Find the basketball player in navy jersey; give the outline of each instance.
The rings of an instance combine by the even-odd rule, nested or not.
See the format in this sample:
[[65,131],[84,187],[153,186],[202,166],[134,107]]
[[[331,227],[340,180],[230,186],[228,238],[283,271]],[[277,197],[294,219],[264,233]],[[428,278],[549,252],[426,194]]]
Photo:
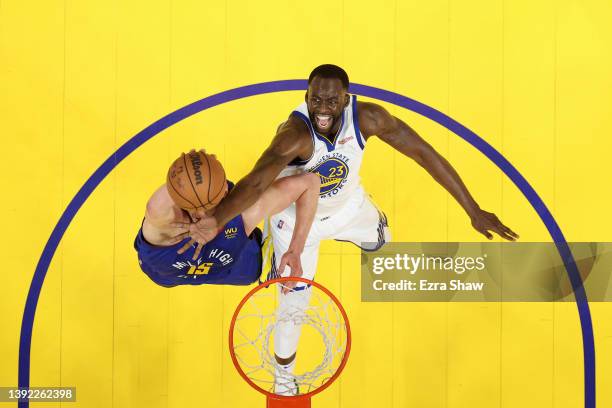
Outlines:
[[[184,249],[197,242],[201,246],[215,236],[219,225],[223,225],[257,200],[277,178],[306,172],[317,173],[321,180],[318,209],[301,258],[304,278],[312,279],[315,275],[320,240],[327,239],[350,241],[366,250],[375,250],[391,239],[385,215],[374,205],[360,183],[359,172],[365,146],[369,138],[376,136],[404,155],[414,160],[451,194],[466,212],[473,227],[489,239],[493,238],[491,231],[512,242],[519,236],[500,221],[496,215],[480,208],[453,167],[409,126],[377,104],[357,101],[357,96],[348,94],[349,80],[345,71],[338,66],[326,64],[315,68],[310,75],[304,103],[297,107],[279,127],[275,136],[250,173],[240,180],[228,196],[216,209],[213,216],[203,218],[196,223],[178,225],[190,230],[191,241],[187,242]],[[270,218],[270,227],[275,255],[280,255],[288,248],[295,221],[295,207],[291,206]],[[286,330],[296,335],[275,338],[275,350],[278,361],[285,373],[291,373],[300,330]],[[274,255],[269,277],[285,276],[291,271],[280,268],[280,258]],[[291,395],[298,389],[289,385],[277,387],[277,393]]]
[[[293,276],[301,276],[302,271],[300,257],[317,207],[319,187],[319,177],[313,174],[304,174],[280,179],[271,184],[257,200],[240,214],[225,222],[218,235],[203,247],[192,247],[178,255],[177,250],[189,241],[187,229],[175,226],[177,222],[185,223],[199,220],[196,211],[181,209],[172,199],[164,183],[148,200],[144,221],[135,241],[134,246],[138,253],[140,267],[154,283],[166,287],[181,285],[218,284],[239,285],[248,285],[258,280],[262,270],[261,231],[256,227],[263,219],[281,211],[294,202],[297,209],[296,227],[289,247],[282,257],[282,264],[289,267]],[[233,188],[233,184],[227,180],[224,195]],[[293,286],[289,283],[284,290],[287,291]]]

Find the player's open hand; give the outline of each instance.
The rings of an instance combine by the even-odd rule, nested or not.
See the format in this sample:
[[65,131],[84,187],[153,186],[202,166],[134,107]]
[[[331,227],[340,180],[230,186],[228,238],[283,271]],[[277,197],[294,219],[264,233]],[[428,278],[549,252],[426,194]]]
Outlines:
[[[278,272],[281,277],[284,271],[287,266],[291,268],[291,272],[289,276],[294,277],[301,277],[303,273],[300,257],[300,254],[292,250],[288,250],[281,258],[280,264]],[[298,282],[296,281],[283,282],[283,287],[281,291],[283,294],[287,294],[289,292],[295,287]]]
[[181,247],[176,253],[181,254],[188,250],[193,245],[197,244],[194,253],[192,257],[192,260],[197,260],[199,256],[204,245],[203,243],[199,243],[194,239],[192,237],[192,239]]
[[496,233],[503,238],[510,241],[514,241],[519,238],[519,235],[514,232],[500,221],[496,215],[479,209],[475,215],[471,217],[471,223],[474,228],[489,239],[493,239],[493,235],[489,231],[495,232]]
[[189,228],[190,236],[198,241],[198,243],[205,243],[211,241],[218,233],[220,229],[214,216],[203,215],[200,219],[195,222],[191,224]]
[[188,230],[188,234],[192,239],[177,251],[180,255],[181,254],[188,250],[193,244],[198,243],[193,259],[197,259],[202,248],[205,244],[215,238],[219,231],[215,217],[204,214],[204,210],[197,210],[198,219],[193,222],[176,222],[171,225],[177,228],[185,228]]

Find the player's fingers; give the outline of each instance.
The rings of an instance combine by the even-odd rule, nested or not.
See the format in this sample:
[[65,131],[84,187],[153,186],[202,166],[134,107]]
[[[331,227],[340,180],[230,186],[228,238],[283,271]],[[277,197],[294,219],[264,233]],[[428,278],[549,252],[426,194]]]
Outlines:
[[199,236],[201,232],[200,231],[197,225],[194,223],[195,224],[190,224],[189,228],[189,232],[192,237],[194,237]]
[[205,243],[212,241],[215,237],[217,235],[213,234],[212,234],[203,235],[203,236],[202,240],[204,244]]
[[206,244],[209,240],[207,240],[205,236],[201,234],[194,234],[196,235],[192,235],[192,239],[193,239],[198,243],[196,244],[202,245]]
[[283,284],[282,293],[285,294],[289,293],[296,285],[298,283],[295,281],[288,281]]
[[[302,266],[301,268],[301,264],[298,260],[297,262],[292,262],[287,265],[290,266],[291,270],[290,277],[301,277],[303,273]],[[285,286],[283,289],[283,293],[287,293],[297,286],[298,281],[292,280],[287,282],[286,282]]]
[[178,254],[182,254],[189,249],[194,242],[195,244],[195,241],[192,237],[192,239],[182,246],[177,252]]
[[189,223],[177,222],[176,222],[169,224],[174,228],[189,229],[191,224]]
[[194,227],[200,230],[205,231],[210,230],[214,228],[214,226],[211,219],[213,217],[208,217],[204,214],[197,222],[193,224]]
[[171,244],[175,244],[181,241],[189,236],[189,234],[190,233],[186,232],[178,235],[171,239],[169,243]]
[[192,258],[193,260],[197,260],[203,247],[203,244],[198,243],[196,249]]
[[198,243],[201,244],[205,244],[209,242],[215,238],[216,234],[209,232],[204,232],[197,230],[195,231],[190,231],[189,235]]
[[293,265],[291,265],[291,275],[289,276],[297,277],[301,277],[303,273],[303,271],[300,263],[298,262],[297,264]]
[[479,230],[480,233],[484,235],[487,239],[491,240],[493,237],[494,236],[485,229],[481,229],[483,230]]
[[504,231],[516,239],[520,238],[518,237],[520,236],[509,228],[504,225]]
[[515,239],[515,235],[510,229],[503,225],[501,225],[500,229],[503,234],[513,240]]
[[[286,254],[281,257],[281,259],[278,270],[278,276],[282,276],[286,267],[288,263]],[[286,294],[290,291],[292,287],[290,286],[291,282],[289,281],[290,282],[285,282],[282,284],[282,288],[281,293]]]
[[195,224],[192,224],[192,226],[189,231],[190,236],[195,239],[199,242],[206,242],[210,239],[207,239],[210,234],[210,232],[208,231],[199,229]]
[[278,270],[278,273],[281,277],[284,272],[285,268],[287,265],[287,261],[285,257],[282,257],[281,260]]
[[504,231],[498,235],[502,236],[501,237],[509,241],[515,241],[515,238]]
[[515,241],[515,237],[512,235],[510,230],[504,225],[500,222],[499,224],[492,228],[490,228],[503,238],[510,241]]

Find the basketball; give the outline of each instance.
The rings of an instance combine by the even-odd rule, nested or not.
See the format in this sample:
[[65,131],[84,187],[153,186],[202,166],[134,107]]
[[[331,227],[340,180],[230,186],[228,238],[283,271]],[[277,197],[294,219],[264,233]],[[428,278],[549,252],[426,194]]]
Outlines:
[[224,196],[226,181],[225,172],[220,162],[216,159],[215,155],[208,154],[203,151],[192,151],[186,154],[184,153],[173,162],[168,171],[167,178],[167,188],[169,193],[175,204],[182,208],[187,210],[199,208],[203,208],[207,210],[216,206]]

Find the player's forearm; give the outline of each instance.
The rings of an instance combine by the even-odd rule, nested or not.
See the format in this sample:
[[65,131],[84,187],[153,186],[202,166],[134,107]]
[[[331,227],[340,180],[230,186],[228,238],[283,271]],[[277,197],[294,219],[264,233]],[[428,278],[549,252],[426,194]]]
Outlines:
[[398,151],[411,158],[428,171],[430,175],[450,193],[464,209],[471,218],[479,209],[478,205],[469,192],[454,168],[425,141],[419,136],[417,132],[401,120],[390,115],[384,112],[378,112],[380,115],[378,126],[382,128],[382,132],[375,128],[370,130],[375,134],[379,134],[379,137]]
[[230,220],[254,204],[271,185],[282,170],[295,156],[291,150],[287,151],[286,146],[279,146],[273,142],[258,160],[250,173],[243,178],[237,183],[229,194],[217,207],[214,216],[218,225],[224,225]]
[[464,209],[471,218],[479,209],[478,205],[469,192],[460,177],[448,161],[439,154],[410,127],[398,119],[394,118],[392,119],[394,130],[387,135],[383,135],[382,139],[396,149],[396,150],[413,159],[420,165],[427,170],[429,174],[451,194]]
[[260,181],[249,175],[238,182],[227,196],[221,202],[216,208],[214,216],[217,222],[217,225],[222,226],[251,206],[259,199],[268,186],[263,186]]
[[318,176],[312,175],[313,177],[308,176],[307,183],[307,187],[295,202],[296,206],[296,221],[291,241],[289,246],[289,250],[301,254],[304,248],[308,234],[311,228],[313,222],[317,207],[319,195],[320,184]]
[[427,170],[431,176],[449,192],[462,207],[471,218],[479,208],[477,203],[472,196],[458,174],[452,166],[447,160],[432,149],[427,149],[421,156],[421,160],[418,160],[419,164]]

